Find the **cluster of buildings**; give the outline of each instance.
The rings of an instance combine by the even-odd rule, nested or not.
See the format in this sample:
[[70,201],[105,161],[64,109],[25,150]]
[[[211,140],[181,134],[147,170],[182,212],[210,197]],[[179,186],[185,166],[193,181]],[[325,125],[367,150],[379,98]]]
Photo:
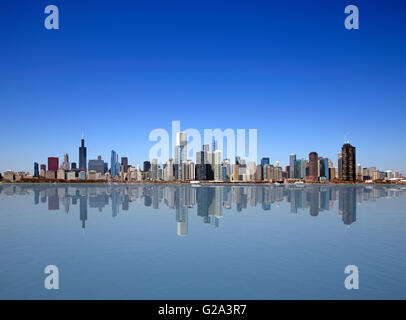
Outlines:
[[5,171],[3,179],[9,181],[14,181],[30,179],[45,180],[74,181],[127,182],[138,182],[147,181],[188,182],[205,181],[218,182],[295,183],[336,182],[367,182],[385,181],[406,182],[398,171],[379,171],[374,167],[362,168],[360,164],[356,165],[356,148],[347,142],[342,146],[342,150],[338,155],[336,168],[331,159],[319,156],[317,152],[310,152],[307,158],[298,159],[294,153],[289,155],[289,164],[283,169],[277,161],[272,165],[269,157],[263,157],[258,165],[255,161],[248,161],[237,156],[232,164],[231,159],[223,159],[222,150],[218,149],[217,141],[213,140],[211,146],[207,144],[203,145],[202,150],[196,153],[196,163],[187,158],[187,136],[185,132],[178,132],[176,136],[175,157],[162,164],[156,159],[144,162],[142,168],[140,164],[136,166],[129,165],[128,157],[119,157],[116,151],[111,151],[110,165],[99,156],[95,159],[87,160],[87,150],[83,136],[79,150],[79,165],[75,162],[70,163],[68,154],[64,155],[62,164],[57,157],[48,157],[48,165],[35,162],[33,174],[22,172]]

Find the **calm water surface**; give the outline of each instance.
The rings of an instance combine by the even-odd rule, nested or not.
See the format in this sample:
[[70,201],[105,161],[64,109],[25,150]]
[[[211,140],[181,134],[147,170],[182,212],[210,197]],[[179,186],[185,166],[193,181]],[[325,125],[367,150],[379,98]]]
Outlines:
[[[293,186],[276,185],[262,186],[235,186],[103,185],[43,185],[1,184],[0,192],[0,299],[315,299],[406,299],[406,186],[319,186],[315,185]],[[55,265],[59,268],[60,290],[45,290],[44,284],[46,265]],[[346,265],[356,265],[359,269],[359,290],[347,290],[344,286],[345,275],[344,270]]]

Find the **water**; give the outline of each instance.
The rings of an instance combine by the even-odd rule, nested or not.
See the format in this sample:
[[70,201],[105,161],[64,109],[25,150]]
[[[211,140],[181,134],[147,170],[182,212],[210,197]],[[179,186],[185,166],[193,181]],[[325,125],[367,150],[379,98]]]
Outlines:
[[[406,299],[406,186],[328,186],[306,185],[233,186],[107,185],[42,185],[2,184],[0,190],[0,299],[7,299]],[[343,284],[347,275],[343,272],[347,265],[356,265],[359,270],[359,290],[347,290]],[[55,264],[59,269],[59,290],[46,290],[44,267]]]

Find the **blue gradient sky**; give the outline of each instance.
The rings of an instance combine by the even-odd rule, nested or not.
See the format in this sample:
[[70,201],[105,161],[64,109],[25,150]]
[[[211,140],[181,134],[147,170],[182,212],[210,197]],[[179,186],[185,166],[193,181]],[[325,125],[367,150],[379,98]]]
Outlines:
[[[0,171],[11,169],[32,171],[32,162],[46,163],[47,156],[63,157],[63,153],[69,153],[71,161],[77,161],[82,129],[85,133],[89,160],[100,154],[109,161],[112,147],[122,156],[127,156],[131,164],[144,161],[153,143],[148,140],[149,132],[156,128],[171,129],[171,120],[180,120],[182,129],[195,128],[203,132],[203,128],[258,128],[258,156],[268,156],[284,165],[288,162],[289,153],[296,153],[298,157],[307,157],[312,150],[335,161],[346,134],[357,148],[357,161],[364,166],[377,166],[380,170],[399,169],[406,175],[405,151],[406,51],[406,1],[173,1],[42,1],[2,0],[0,4],[0,66],[1,150]],[[344,28],[344,7],[349,4],[357,4],[360,12],[360,29],[349,31]],[[60,30],[45,30],[44,25],[44,8],[49,4],[58,5],[60,12]]]

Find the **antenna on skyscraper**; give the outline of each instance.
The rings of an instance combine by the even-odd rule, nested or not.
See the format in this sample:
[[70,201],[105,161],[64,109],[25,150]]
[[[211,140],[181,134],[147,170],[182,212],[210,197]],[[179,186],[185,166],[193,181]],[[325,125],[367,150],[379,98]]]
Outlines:
[[349,144],[349,135],[348,132],[345,136],[345,144]]
[[84,130],[82,130],[82,139],[84,139]]

